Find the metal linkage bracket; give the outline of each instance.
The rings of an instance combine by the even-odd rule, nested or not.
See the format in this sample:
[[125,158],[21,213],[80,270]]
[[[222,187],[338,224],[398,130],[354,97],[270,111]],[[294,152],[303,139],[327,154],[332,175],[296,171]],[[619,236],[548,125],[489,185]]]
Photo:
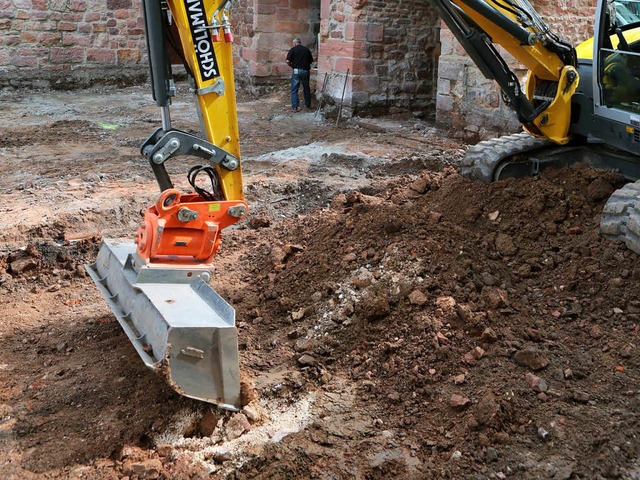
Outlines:
[[218,78],[214,84],[212,85],[195,90],[196,95],[204,95],[210,93],[215,93],[221,96],[224,94],[226,87],[224,82],[222,78]]
[[192,155],[207,160],[212,163],[219,165],[231,171],[236,170],[240,164],[239,160],[234,156],[223,149],[205,140],[185,132],[179,130],[173,129],[166,131],[159,127],[143,144],[141,148],[141,152],[152,164],[161,165],[169,159],[178,155]]

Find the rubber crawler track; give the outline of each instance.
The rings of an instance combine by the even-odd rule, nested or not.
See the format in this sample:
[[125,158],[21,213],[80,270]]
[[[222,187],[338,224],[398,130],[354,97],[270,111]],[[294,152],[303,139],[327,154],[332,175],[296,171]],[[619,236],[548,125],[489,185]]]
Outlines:
[[477,181],[485,183],[491,183],[494,179],[494,172],[498,165],[504,160],[513,155],[539,149],[544,147],[553,146],[554,144],[548,140],[536,138],[525,132],[500,137],[480,142],[474,146],[470,147],[460,163],[460,173],[465,176]]
[[631,250],[636,253],[640,254],[640,181],[628,184],[614,192],[605,205],[601,218],[600,230],[605,238],[622,241]]

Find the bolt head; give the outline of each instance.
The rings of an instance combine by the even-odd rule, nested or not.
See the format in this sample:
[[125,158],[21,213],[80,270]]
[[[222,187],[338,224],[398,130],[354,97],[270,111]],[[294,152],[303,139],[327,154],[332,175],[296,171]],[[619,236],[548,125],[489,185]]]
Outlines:
[[228,215],[235,218],[241,218],[245,216],[247,212],[247,208],[243,205],[237,205],[229,208],[227,212]]

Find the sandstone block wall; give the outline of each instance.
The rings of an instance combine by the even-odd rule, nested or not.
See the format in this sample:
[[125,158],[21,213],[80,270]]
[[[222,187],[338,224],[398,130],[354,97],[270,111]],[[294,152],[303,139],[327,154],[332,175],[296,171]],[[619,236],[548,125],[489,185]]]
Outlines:
[[[443,23],[440,36],[441,46],[441,55],[439,61],[436,115],[437,123],[462,133],[470,141],[491,137],[497,134],[519,130],[520,126],[514,114],[502,101],[499,89],[493,81],[487,81],[466,54],[453,35]],[[593,35],[593,24],[595,17],[596,0],[563,0],[559,1],[533,0],[532,4],[555,33],[572,43],[577,44]],[[510,66],[523,82],[527,71],[503,50]]]
[[340,99],[345,90],[345,105],[351,112],[362,113],[394,112],[400,110],[407,110],[428,115],[434,111],[434,96],[436,81],[439,23],[435,12],[427,2],[416,0],[358,0],[334,1],[322,0],[321,15],[318,78],[319,88],[322,88],[326,73],[325,95],[334,101]]
[[0,85],[67,86],[81,84],[89,85],[99,81],[144,78],[148,72],[144,60],[144,36],[140,0],[0,0]]
[[[439,124],[464,131],[471,140],[519,128],[514,115],[503,103],[496,85],[483,77],[428,4],[421,0],[238,0],[233,9],[236,48],[235,63],[238,78],[243,82],[275,84],[286,90],[290,70],[284,61],[293,37],[298,36],[311,48],[317,61],[317,89],[324,90],[325,102],[338,103],[343,95],[346,112],[372,113],[408,110],[428,116],[436,114]],[[102,81],[141,80],[147,76],[141,0],[0,0],[0,86],[8,84],[61,87],[87,85]],[[555,31],[574,43],[591,36],[596,0],[534,0],[534,4]],[[511,65],[523,79],[526,72],[512,60]]]
[[289,76],[291,71],[286,62],[286,54],[291,47],[293,38],[300,37],[304,45],[310,48],[317,59],[317,33],[320,22],[320,0],[241,0],[237,12],[236,30],[238,34],[237,43],[236,68],[238,76],[254,83],[281,83],[283,78]]
[[[325,100],[329,103],[339,103],[344,88],[345,112],[375,113],[409,110],[427,115],[434,114],[439,30],[440,26],[434,11],[422,0],[239,0],[232,9],[236,48],[235,63],[237,76],[241,83],[275,84],[286,90],[291,69],[284,62],[292,39],[299,36],[314,53],[318,67],[314,74],[321,90],[326,77]],[[91,84],[97,81],[147,77],[141,0],[0,0],[0,86],[9,83],[65,87]]]

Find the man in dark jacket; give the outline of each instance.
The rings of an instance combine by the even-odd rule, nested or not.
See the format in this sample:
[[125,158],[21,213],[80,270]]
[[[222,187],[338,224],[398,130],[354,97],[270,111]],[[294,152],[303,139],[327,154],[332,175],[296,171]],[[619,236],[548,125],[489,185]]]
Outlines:
[[311,51],[306,47],[302,45],[300,38],[293,39],[293,47],[289,51],[286,58],[287,63],[293,70],[291,78],[291,100],[292,112],[297,112],[299,107],[299,101],[298,90],[302,83],[304,100],[306,108],[311,108],[311,95],[309,83],[310,75],[310,70],[313,59]]

